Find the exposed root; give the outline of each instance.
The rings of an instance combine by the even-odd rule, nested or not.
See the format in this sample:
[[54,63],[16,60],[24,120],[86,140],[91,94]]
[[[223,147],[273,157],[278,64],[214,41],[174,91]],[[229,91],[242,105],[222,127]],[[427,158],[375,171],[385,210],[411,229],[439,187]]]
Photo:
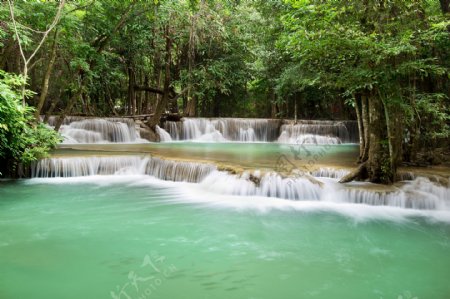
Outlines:
[[366,162],[364,162],[354,171],[343,177],[339,182],[340,183],[347,183],[356,180],[363,180],[367,178],[368,177],[367,166]]

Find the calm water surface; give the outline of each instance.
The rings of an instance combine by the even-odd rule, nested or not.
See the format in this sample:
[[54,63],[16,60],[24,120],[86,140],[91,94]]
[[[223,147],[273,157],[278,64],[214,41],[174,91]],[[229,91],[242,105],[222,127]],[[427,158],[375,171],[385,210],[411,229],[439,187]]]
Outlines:
[[275,143],[209,143],[187,142],[175,142],[169,143],[125,144],[82,144],[60,145],[60,148],[53,153],[59,155],[125,154],[148,153],[164,157],[170,159],[184,159],[205,161],[222,163],[251,169],[262,168],[279,170],[280,159],[292,166],[306,170],[311,170],[316,167],[325,166],[352,168],[356,167],[355,162],[359,153],[359,145],[352,144],[332,145],[290,145]]
[[450,222],[437,220],[432,217],[409,214],[400,209],[354,205],[338,205],[325,208],[306,203],[272,199],[227,197],[197,192],[192,184],[166,183],[140,176],[96,177],[60,179],[36,179],[14,182],[0,181],[0,298],[11,299],[32,298],[36,299],[63,298],[257,298],[450,298]]

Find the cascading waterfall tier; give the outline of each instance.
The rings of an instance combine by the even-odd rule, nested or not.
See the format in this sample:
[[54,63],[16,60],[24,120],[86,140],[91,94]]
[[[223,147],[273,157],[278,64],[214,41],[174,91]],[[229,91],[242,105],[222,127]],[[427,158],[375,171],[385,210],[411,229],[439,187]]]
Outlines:
[[217,169],[215,165],[203,163],[176,161],[167,160],[158,158],[152,158],[147,162],[145,174],[151,175],[160,179],[169,181],[186,182],[196,183],[200,182],[211,173]]
[[167,142],[172,141],[172,137],[171,136],[168,132],[161,128],[157,125],[156,128],[156,133],[157,133],[159,137],[161,142]]
[[270,197],[301,201],[321,201],[341,203],[348,203],[428,210],[450,210],[450,186],[447,179],[444,180],[446,185],[442,183],[434,183],[427,178],[421,177],[416,178],[412,181],[406,181],[387,189],[379,186],[368,183],[339,184],[337,180],[348,172],[345,170],[335,170],[331,168],[319,169],[307,174],[297,173],[287,177],[274,172],[261,173],[261,171],[247,172],[240,174],[231,174],[225,171],[219,171],[213,164],[169,160],[148,156],[109,156],[107,157],[57,157],[40,160],[31,166],[32,177],[48,178],[57,177],[71,177],[101,175],[147,175],[168,181],[198,183],[197,187],[201,190],[215,193],[242,196],[255,196]]
[[179,122],[169,121],[165,122],[164,128],[170,135],[173,140],[188,140],[211,141],[228,141],[251,142],[266,142],[275,141],[278,137],[281,121],[272,119],[251,119],[229,118],[184,118]]
[[[351,203],[378,206],[387,206],[412,209],[429,210],[450,210],[450,186],[443,186],[433,183],[429,179],[421,177],[417,178],[413,181],[403,182],[403,185],[392,190],[382,190],[369,183],[359,183],[347,185],[343,185],[332,179],[326,179],[320,180],[308,175],[297,175],[293,177],[283,177],[276,173],[267,173],[261,176],[259,171],[252,173],[246,172],[240,175],[234,175],[223,172],[217,171],[207,176],[201,183],[202,187],[208,190],[225,194],[244,196],[254,196],[273,197],[294,200],[310,200],[343,203]],[[319,172],[315,173],[320,176],[339,176],[343,173],[335,172]]]
[[360,203],[369,205],[384,206],[391,206],[403,208],[407,208],[425,210],[446,210],[450,209],[450,186],[444,186],[433,183],[427,178],[419,177],[414,180],[405,182],[404,185],[393,191],[371,190],[366,188],[362,185],[349,188],[343,188],[339,190],[335,190],[335,197],[336,201],[341,202]]
[[204,163],[184,162],[173,161],[147,156],[113,156],[109,157],[71,157],[51,158],[43,159],[31,165],[31,176],[35,178],[70,177],[90,176],[99,175],[150,175],[163,180],[183,182],[199,182],[216,169],[214,165]]
[[295,122],[290,120],[260,119],[216,118],[184,118],[180,121],[166,121],[163,129],[158,128],[158,133],[164,136],[161,141],[171,141],[167,138],[166,131],[172,140],[192,140],[214,142],[236,141],[243,142],[268,142],[277,141],[281,143],[300,144],[328,144],[355,143],[359,142],[358,137],[358,130],[356,121],[318,121],[302,120]]
[[[65,138],[63,143],[109,143],[107,142],[122,143],[145,142],[145,140],[141,139],[133,119],[125,118],[89,118],[83,117],[69,116],[64,119],[60,131]],[[49,118],[49,125],[53,127],[56,123],[57,117],[53,116]]]
[[225,172],[216,171],[204,179],[201,183],[202,187],[208,190],[225,194],[244,196],[254,196],[273,197],[294,200],[320,200],[322,189],[320,182],[301,177],[297,178],[284,178],[276,173],[268,173],[261,175],[258,171],[253,173],[244,172],[242,175],[231,175]]
[[336,179],[340,179],[344,177],[346,175],[350,173],[350,171],[346,169],[338,169],[326,167],[322,167],[314,170],[309,173],[311,176],[316,177],[323,177]]
[[308,121],[302,120],[296,122],[290,121],[286,121],[286,123],[281,126],[281,132],[277,142],[283,143],[302,144],[329,144],[352,143],[357,143],[358,139],[357,126],[356,122],[350,121],[320,121],[314,120]]

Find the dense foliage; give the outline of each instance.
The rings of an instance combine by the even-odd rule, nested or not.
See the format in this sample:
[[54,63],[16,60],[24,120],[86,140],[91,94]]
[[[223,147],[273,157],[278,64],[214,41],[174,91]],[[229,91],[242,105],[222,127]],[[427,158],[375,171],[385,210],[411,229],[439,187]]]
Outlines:
[[[222,116],[333,119],[358,118],[361,136],[361,163],[368,161],[369,178],[374,181],[393,181],[396,167],[402,161],[415,161],[419,152],[448,145],[449,127],[450,8],[448,0],[433,1],[429,0],[360,0],[338,1],[306,0],[261,0],[221,1],[217,0],[103,1],[81,0],[64,2],[42,1],[10,1],[2,1],[0,8],[0,69],[11,73],[24,74],[25,65],[19,54],[21,46],[28,58],[36,49],[54,19],[57,23],[27,67],[27,87],[36,93],[26,101],[36,108],[35,117],[44,114],[120,115],[153,114],[148,127],[155,127],[164,113],[171,112],[186,116]],[[8,2],[12,4],[17,30],[16,34]],[[377,170],[370,166],[374,163],[378,165]],[[58,19],[58,6],[62,13]]]
[[0,170],[0,176],[3,174],[13,173],[16,169],[18,163],[27,164],[40,158],[45,157],[50,149],[60,142],[60,138],[58,133],[42,124],[34,125],[33,108],[23,106],[20,90],[23,80],[20,76],[12,75],[0,70],[0,159],[1,163]]

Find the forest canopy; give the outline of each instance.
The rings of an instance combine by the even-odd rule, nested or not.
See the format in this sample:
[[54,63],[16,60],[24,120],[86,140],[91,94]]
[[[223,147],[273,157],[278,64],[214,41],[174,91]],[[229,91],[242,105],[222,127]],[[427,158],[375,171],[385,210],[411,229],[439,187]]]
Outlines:
[[160,123],[162,114],[173,113],[183,116],[218,117],[257,117],[323,119],[357,119],[360,133],[360,162],[363,166],[355,176],[368,177],[371,181],[392,182],[399,162],[415,162],[419,152],[448,145],[449,127],[450,1],[408,0],[360,0],[338,1],[304,0],[203,0],[179,1],[171,0],[149,1],[79,0],[75,1],[2,1],[0,8],[0,69],[6,73],[21,74],[25,79],[21,93],[25,106],[35,107],[34,116],[38,120],[45,115],[60,115],[60,126],[64,115],[120,116],[150,114],[148,125],[151,129]]

